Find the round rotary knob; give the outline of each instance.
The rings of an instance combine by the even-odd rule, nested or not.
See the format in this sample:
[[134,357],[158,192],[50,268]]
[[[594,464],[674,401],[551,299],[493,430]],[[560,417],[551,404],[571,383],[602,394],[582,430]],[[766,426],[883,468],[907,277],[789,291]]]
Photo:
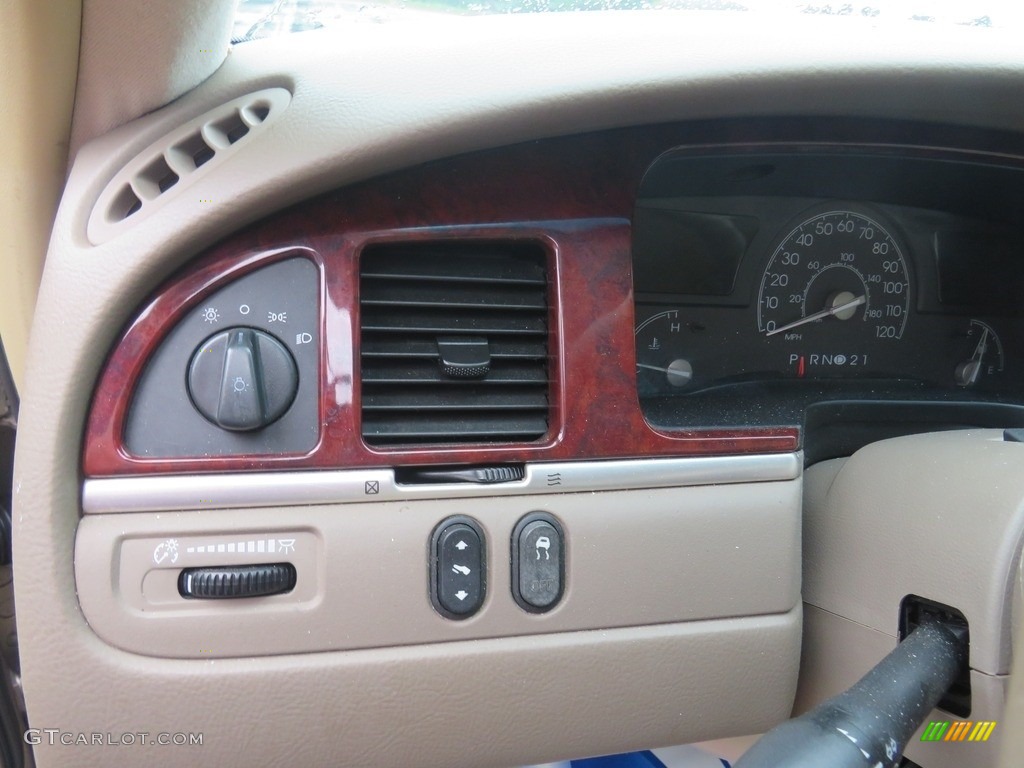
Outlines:
[[293,402],[298,388],[298,373],[294,358],[281,342],[269,334],[253,328],[235,327],[210,337],[193,353],[188,372],[188,389],[194,406],[207,419],[223,429],[234,431],[251,431],[260,429],[274,422],[284,414]]

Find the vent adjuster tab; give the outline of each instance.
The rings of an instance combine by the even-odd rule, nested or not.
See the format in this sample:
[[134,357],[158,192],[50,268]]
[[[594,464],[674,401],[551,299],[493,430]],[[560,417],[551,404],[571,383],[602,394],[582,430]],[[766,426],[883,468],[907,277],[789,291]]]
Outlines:
[[490,349],[487,338],[480,336],[439,336],[437,342],[440,366],[445,376],[452,378],[483,378],[489,373],[491,365]]

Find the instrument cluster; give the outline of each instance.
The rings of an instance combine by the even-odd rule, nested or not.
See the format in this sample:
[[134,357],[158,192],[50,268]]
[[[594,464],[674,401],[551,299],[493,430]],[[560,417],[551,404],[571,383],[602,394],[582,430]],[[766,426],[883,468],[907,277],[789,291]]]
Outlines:
[[[745,154],[716,158],[685,153],[664,157],[647,175],[634,216],[634,260],[636,371],[639,398],[660,421],[736,423],[799,423],[806,408],[818,402],[843,400],[1024,402],[1024,236],[1004,198],[984,208],[994,189],[977,186],[978,176],[997,172],[992,166],[837,150],[833,153],[758,156]],[[1001,168],[1002,191],[1015,194],[1020,170]],[[969,200],[967,186],[986,191]],[[898,180],[895,191],[884,186],[886,180]]]

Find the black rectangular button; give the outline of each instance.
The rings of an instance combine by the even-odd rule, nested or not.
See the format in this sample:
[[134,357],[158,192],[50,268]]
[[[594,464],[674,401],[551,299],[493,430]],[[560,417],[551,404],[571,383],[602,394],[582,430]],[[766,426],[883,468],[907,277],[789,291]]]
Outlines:
[[484,542],[483,534],[475,523],[467,518],[455,518],[444,522],[436,529],[432,539],[434,558],[432,596],[436,607],[442,615],[455,619],[467,618],[477,612],[483,603],[486,588]]

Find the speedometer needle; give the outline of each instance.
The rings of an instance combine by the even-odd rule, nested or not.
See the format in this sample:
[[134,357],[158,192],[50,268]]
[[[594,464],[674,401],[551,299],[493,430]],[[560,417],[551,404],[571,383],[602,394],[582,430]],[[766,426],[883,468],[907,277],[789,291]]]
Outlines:
[[766,336],[770,336],[790,330],[808,323],[813,322],[826,317],[833,316],[845,311],[866,303],[866,295],[861,295],[847,302],[831,307],[801,318],[776,329],[766,332]]

